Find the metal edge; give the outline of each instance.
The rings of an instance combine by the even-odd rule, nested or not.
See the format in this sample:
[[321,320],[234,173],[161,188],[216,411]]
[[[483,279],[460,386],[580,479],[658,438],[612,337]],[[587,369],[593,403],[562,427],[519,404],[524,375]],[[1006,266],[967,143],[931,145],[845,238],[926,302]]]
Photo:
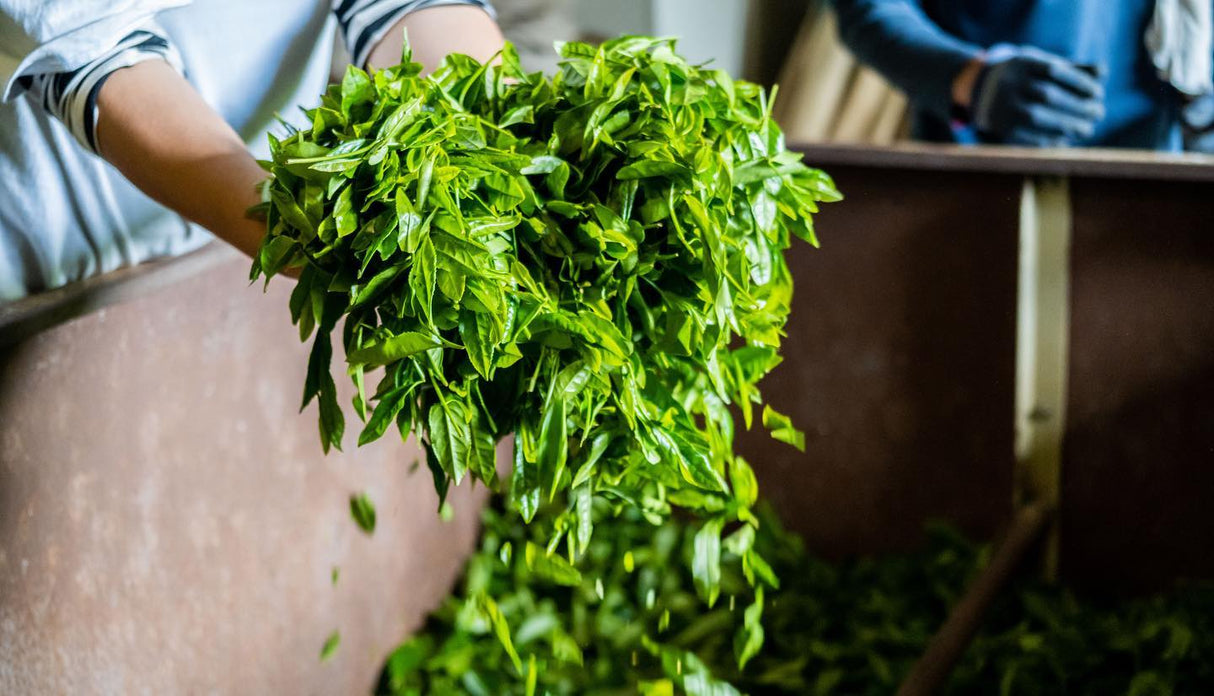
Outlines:
[[0,349],[18,343],[46,330],[105,307],[143,297],[151,292],[196,276],[239,256],[239,252],[225,243],[216,240],[199,249],[180,256],[160,259],[93,277],[0,306]]
[[796,143],[789,148],[804,153],[807,164],[817,167],[846,166],[1022,175],[1207,182],[1214,182],[1214,155],[1089,148],[1039,149],[1030,148],[919,143],[902,143],[886,146],[822,143]]

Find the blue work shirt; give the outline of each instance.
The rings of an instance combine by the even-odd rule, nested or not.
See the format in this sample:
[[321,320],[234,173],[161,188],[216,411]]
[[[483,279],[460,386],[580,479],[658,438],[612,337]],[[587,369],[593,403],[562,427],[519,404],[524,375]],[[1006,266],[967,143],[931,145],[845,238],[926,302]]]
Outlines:
[[835,0],[841,40],[864,62],[872,66],[908,95],[913,106],[912,131],[916,138],[933,141],[976,142],[973,130],[950,122],[951,82],[965,64],[995,44],[1031,45],[1083,65],[1097,66],[1103,73],[1106,115],[1090,138],[1074,143],[1081,146],[1125,147],[1180,151],[1179,100],[1174,89],[1158,77],[1144,44],[1144,34],[1153,14],[1154,0]]

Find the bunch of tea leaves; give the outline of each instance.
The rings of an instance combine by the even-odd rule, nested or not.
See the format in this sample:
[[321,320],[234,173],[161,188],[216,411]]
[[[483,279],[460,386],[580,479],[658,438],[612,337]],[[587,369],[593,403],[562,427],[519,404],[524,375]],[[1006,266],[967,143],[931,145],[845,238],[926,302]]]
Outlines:
[[[661,694],[883,695],[893,693],[986,560],[989,552],[948,527],[932,526],[923,550],[831,563],[807,553],[799,537],[784,532],[770,510],[759,511],[763,524],[746,541],[768,558],[784,582],[780,590],[754,590],[741,578],[735,538],[726,544],[721,583],[730,604],[709,609],[694,592],[694,549],[698,528],[673,517],[656,528],[636,514],[602,515],[580,575],[564,575],[529,561],[525,549],[536,534],[488,510],[480,550],[468,561],[463,587],[436,611],[422,630],[387,657],[378,693],[405,696],[433,693],[486,695]],[[942,693],[951,694],[1193,695],[1214,693],[1214,585],[1191,585],[1151,598],[1119,600],[1077,596],[1068,590],[1019,579],[1000,596]],[[762,651],[747,649],[764,637]]]
[[[719,593],[720,531],[733,521],[752,523],[757,487],[749,466],[732,453],[735,407],[750,428],[760,396],[755,383],[774,367],[793,288],[783,254],[794,236],[814,242],[812,219],[818,202],[839,199],[831,180],[786,149],[762,88],[686,62],[667,40],[627,37],[602,44],[564,43],[557,75],[525,74],[509,46],[492,65],[454,54],[427,78],[406,52],[403,64],[369,75],[354,67],[306,114],[311,126],[271,141],[268,230],[252,275],[300,269],[289,307],[303,339],[315,333],[304,389],[304,405],[317,398],[322,444],[340,447],[345,424],[332,375],[330,334],[342,319],[346,367],[357,388],[353,409],[364,422],[358,443],[375,441],[394,423],[402,436],[420,434],[439,495],[468,476],[500,489],[493,453],[496,439],[516,435],[509,491],[513,507],[528,521],[542,504],[554,500],[563,512],[547,522],[545,551],[573,562],[591,543],[593,499],[636,509],[656,523],[678,506],[708,517],[696,585],[709,602]],[[760,419],[774,437],[803,447],[803,437],[784,416],[765,406]],[[746,559],[748,574],[768,575],[762,558],[751,552]],[[374,390],[365,386],[369,371],[383,372]]]

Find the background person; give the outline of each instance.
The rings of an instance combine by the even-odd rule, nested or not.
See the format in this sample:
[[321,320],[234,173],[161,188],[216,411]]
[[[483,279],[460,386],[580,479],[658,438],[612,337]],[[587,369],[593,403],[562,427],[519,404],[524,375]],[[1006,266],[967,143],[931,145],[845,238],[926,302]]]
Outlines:
[[912,103],[912,134],[919,139],[946,142],[982,142],[1037,146],[1070,145],[1214,151],[1212,90],[1211,0],[846,0],[835,0],[841,40],[862,60],[907,94]]

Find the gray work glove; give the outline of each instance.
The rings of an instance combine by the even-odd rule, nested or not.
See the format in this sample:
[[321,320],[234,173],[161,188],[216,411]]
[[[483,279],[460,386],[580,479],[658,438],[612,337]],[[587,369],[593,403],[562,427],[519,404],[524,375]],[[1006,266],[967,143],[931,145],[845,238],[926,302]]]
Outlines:
[[1042,147],[1070,145],[1093,136],[1095,125],[1104,117],[1103,88],[1093,75],[1066,59],[1035,48],[1000,45],[988,51],[985,65],[976,79],[970,107],[972,123],[981,138],[991,142]]

